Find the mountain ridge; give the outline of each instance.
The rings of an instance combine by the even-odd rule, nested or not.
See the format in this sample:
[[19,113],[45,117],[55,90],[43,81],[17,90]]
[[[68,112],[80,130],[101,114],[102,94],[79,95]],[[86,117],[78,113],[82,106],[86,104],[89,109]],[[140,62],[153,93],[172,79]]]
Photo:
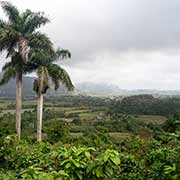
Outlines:
[[[47,94],[47,96],[67,95],[78,95],[97,96],[124,96],[135,95],[146,94],[150,94],[158,96],[179,96],[180,94],[180,90],[162,90],[142,89],[133,90],[121,89],[116,85],[101,83],[95,83],[86,82],[82,83],[79,83],[75,84],[75,91],[73,92],[68,92],[64,86],[62,84],[58,91],[54,91],[51,87]],[[23,79],[23,97],[33,97],[37,95],[33,92],[33,82],[35,78],[36,77],[24,76]],[[15,79],[13,79],[3,86],[0,86],[0,97],[15,97]]]

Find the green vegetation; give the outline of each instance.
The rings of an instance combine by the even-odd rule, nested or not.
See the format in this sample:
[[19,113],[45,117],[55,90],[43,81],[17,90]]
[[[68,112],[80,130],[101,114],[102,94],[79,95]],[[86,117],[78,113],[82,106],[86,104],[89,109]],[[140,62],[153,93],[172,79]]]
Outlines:
[[[16,102],[13,100],[5,100],[1,99],[0,104],[0,180],[78,180],[142,180],[146,179],[153,180],[176,180],[180,179],[180,98],[155,98],[150,95],[143,95],[127,97],[121,100],[113,100],[106,98],[102,98],[78,96],[64,96],[48,99],[44,98],[45,102],[43,107],[43,97],[50,86],[50,80],[54,85],[56,90],[62,82],[69,90],[73,90],[73,85],[69,76],[66,71],[54,63],[57,59],[70,58],[70,51],[61,49],[54,50],[53,44],[48,37],[36,29],[50,21],[40,12],[35,13],[28,9],[22,13],[14,6],[11,3],[2,1],[1,4],[2,8],[7,16],[7,21],[0,20],[0,51],[6,50],[7,58],[10,58],[10,62],[6,63],[3,68],[3,76],[0,82],[0,85],[7,83],[10,79],[16,77]],[[38,78],[34,82],[34,90],[37,94],[38,104],[36,108],[36,100],[24,100],[22,105],[22,75],[28,73],[36,71]]]
[[[175,179],[179,179],[180,175],[180,143],[179,108],[172,114],[167,117],[156,115],[149,115],[133,114],[129,115],[120,113],[112,114],[108,113],[112,110],[114,100],[100,98],[82,97],[65,97],[56,100],[50,99],[45,99],[45,105],[43,109],[44,114],[43,121],[43,143],[35,143],[36,139],[36,120],[37,112],[34,100],[25,101],[25,110],[22,116],[22,140],[18,141],[14,135],[15,113],[4,113],[13,102],[11,101],[2,100],[0,106],[7,105],[1,110],[0,123],[0,143],[1,147],[0,154],[0,179],[36,179],[60,179],[64,180],[79,179],[112,179],[116,180],[121,179],[150,179],[154,180]],[[177,97],[176,101],[180,101]]]
[[132,96],[124,98],[123,100],[114,102],[112,105],[112,113],[118,113],[120,112],[130,114],[134,114],[153,115],[158,115],[167,116],[173,114],[180,106],[180,102],[178,98],[156,98],[151,95],[135,95],[137,96]]
[[34,90],[38,96],[37,131],[37,140],[41,141],[42,118],[43,114],[42,110],[43,106],[43,94],[45,94],[49,86],[48,79],[51,78],[51,80],[55,85],[56,90],[59,86],[60,82],[64,84],[69,90],[73,90],[73,86],[69,76],[65,70],[54,63],[59,57],[65,58],[66,57],[71,57],[70,52],[67,50],[58,49],[56,52],[54,49],[53,44],[47,36],[37,31],[37,29],[49,22],[49,19],[44,16],[44,13],[39,12],[35,13],[28,9],[22,13],[14,6],[10,3],[5,1],[1,1],[1,6],[8,19],[7,22],[2,19],[0,21],[0,51],[6,50],[7,55],[6,58],[10,58],[10,62],[8,62],[2,67],[3,72],[3,76],[0,81],[0,85],[3,85],[9,82],[12,78],[16,77],[16,132],[20,141],[21,134],[21,122],[22,100],[22,78],[23,74],[30,73],[37,70],[38,77],[34,83]]
[[[53,83],[54,83],[55,89],[56,90],[59,88],[60,84],[60,82],[64,84],[68,89],[69,90],[73,90],[74,87],[68,74],[64,69],[60,67],[56,64],[52,64],[60,57],[62,57],[62,58],[66,57],[66,56],[70,58],[70,56],[71,56],[69,51],[61,50],[57,50],[55,54],[49,56],[49,55],[47,52],[49,51],[45,49],[42,51],[41,49],[40,51],[35,53],[33,59],[34,57],[37,67],[37,73],[38,77],[34,82],[34,88],[33,88],[37,95],[37,121],[37,141],[41,141],[42,139],[42,128],[43,108],[43,95],[46,93],[50,86],[50,78]],[[37,60],[41,62],[43,62],[43,64],[39,63],[41,64],[37,65]],[[43,61],[46,59],[46,60],[44,63]]]
[[30,55],[32,55],[34,49],[40,49],[46,47],[46,49],[51,49],[52,44],[48,37],[36,30],[50,21],[44,16],[44,14],[39,12],[35,13],[28,9],[22,13],[14,6],[10,3],[5,1],[1,1],[1,6],[8,19],[7,21],[0,19],[0,51],[6,50],[7,55],[6,58],[10,58],[10,61],[5,64],[2,69],[3,71],[3,76],[0,82],[0,85],[6,84],[9,80],[16,77],[16,130],[19,140],[21,135],[21,117],[22,95],[22,75],[30,72],[34,69],[33,65],[30,65],[29,59],[31,59]]

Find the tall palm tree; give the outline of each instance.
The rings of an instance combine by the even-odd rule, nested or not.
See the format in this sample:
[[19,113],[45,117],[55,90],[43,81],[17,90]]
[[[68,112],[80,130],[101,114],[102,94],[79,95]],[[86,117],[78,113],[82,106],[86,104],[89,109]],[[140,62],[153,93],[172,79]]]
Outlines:
[[41,52],[36,52],[32,58],[36,62],[38,78],[34,80],[34,85],[33,89],[37,94],[37,141],[41,141],[42,139],[42,127],[43,107],[43,96],[47,91],[50,86],[51,81],[54,85],[55,90],[59,89],[60,83],[64,84],[69,91],[73,90],[75,88],[74,87],[68,74],[65,70],[56,64],[53,63],[60,58],[70,58],[71,55],[70,55],[69,51],[65,50],[57,50],[56,54],[55,55],[51,55],[47,54],[47,50],[46,52],[40,51]]
[[0,52],[6,50],[7,54],[6,58],[11,58],[11,61],[5,65],[3,69],[4,73],[3,77],[0,84],[4,84],[8,82],[12,78],[16,78],[16,130],[19,140],[21,135],[21,119],[22,97],[22,77],[23,73],[26,73],[26,68],[24,68],[28,62],[28,58],[29,52],[32,47],[40,46],[44,47],[44,41],[46,42],[45,44],[46,46],[48,41],[51,45],[51,43],[45,35],[35,30],[50,21],[44,15],[44,13],[38,12],[35,13],[28,9],[21,13],[20,13],[18,9],[10,3],[5,1],[1,1],[1,6],[6,15],[8,19],[7,21],[0,19]]

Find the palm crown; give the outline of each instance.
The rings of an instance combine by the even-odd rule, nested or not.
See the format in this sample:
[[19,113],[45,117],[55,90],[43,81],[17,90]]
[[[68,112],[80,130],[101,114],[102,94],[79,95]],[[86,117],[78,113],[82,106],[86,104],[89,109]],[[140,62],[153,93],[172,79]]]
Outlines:
[[49,52],[53,51],[52,47],[52,43],[46,35],[35,30],[48,22],[49,22],[48,18],[44,17],[44,14],[40,12],[35,13],[28,9],[24,12],[20,13],[16,7],[12,5],[8,2],[2,1],[1,4],[2,8],[9,19],[6,21],[0,19],[0,51],[7,50],[7,54],[6,58],[11,57],[11,61],[5,64],[5,65],[2,69],[4,73],[0,83],[1,84],[7,83],[11,78],[15,77],[16,73],[17,72],[26,73],[32,71],[32,67],[30,70],[29,67],[25,64],[27,64],[28,56],[29,58],[30,49],[34,48],[46,48]]
[[70,78],[67,72],[61,67],[56,64],[54,64],[54,62],[61,58],[62,59],[66,58],[70,58],[71,56],[70,52],[67,50],[58,49],[54,54],[50,54],[46,52],[48,51],[41,51],[34,53],[32,53],[31,60],[32,61],[30,61],[33,66],[37,66],[37,73],[38,77],[34,82],[34,90],[37,94],[40,93],[45,94],[50,85],[49,86],[50,80],[53,82],[55,90],[56,90],[59,88],[60,84],[61,83],[65,85],[68,90],[72,90],[75,88],[74,87]]
[[31,44],[34,39],[40,39],[42,35],[38,32],[34,31],[42,25],[47,24],[45,23],[49,22],[48,18],[44,17],[44,14],[40,12],[35,13],[28,9],[24,12],[20,13],[16,7],[12,5],[8,2],[2,1],[1,4],[3,10],[7,16],[8,20],[9,21],[0,20],[0,50],[7,50],[8,52],[7,57],[13,55],[17,50],[21,54],[22,60],[27,60],[27,54],[29,47],[28,49],[29,44]]

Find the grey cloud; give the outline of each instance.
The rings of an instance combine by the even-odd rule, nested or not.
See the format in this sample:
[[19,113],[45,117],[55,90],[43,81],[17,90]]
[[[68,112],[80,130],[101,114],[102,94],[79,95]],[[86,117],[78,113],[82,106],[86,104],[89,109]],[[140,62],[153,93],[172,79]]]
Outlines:
[[[180,14],[180,0],[78,0],[74,1],[70,0],[37,1],[33,0],[24,3],[20,0],[12,0],[17,6],[23,9],[30,8],[33,10],[41,10],[46,12],[50,18],[52,22],[42,29],[46,33],[50,36],[57,46],[61,46],[70,49],[72,53],[72,60],[63,63],[75,82],[83,82],[90,79],[97,82],[107,82],[111,81],[115,84],[120,85],[125,88],[132,87],[136,88],[140,87],[165,88],[172,87],[174,88],[179,86],[179,82],[177,78],[180,74],[176,65],[179,61],[180,57],[178,50],[180,47],[180,24],[179,20]],[[168,86],[163,79],[165,73],[166,74]],[[137,79],[135,83],[133,77]]]
[[[91,1],[86,0],[84,1],[77,1],[77,3],[74,7],[70,5],[69,1],[63,6],[67,8],[63,13],[63,18],[61,17],[62,13],[56,15],[53,20],[51,25],[47,26],[51,28],[50,34],[57,44],[61,44],[71,49],[74,59],[74,63],[86,60],[92,60],[92,58],[97,53],[107,51],[127,51],[131,50],[140,51],[155,51],[160,50],[165,52],[171,49],[178,49],[180,46],[180,25],[179,21],[180,13],[180,0],[174,0],[173,1],[167,0],[103,0]],[[58,33],[53,33],[55,28]],[[70,6],[69,10],[66,6]],[[62,9],[59,6],[59,11]]]
[[13,1],[18,7],[27,8],[29,6],[36,10],[43,10],[48,14],[52,21],[49,25],[43,28],[53,39],[56,44],[70,48],[77,59],[87,58],[90,57],[97,52],[110,50],[113,51],[141,50],[150,50],[180,48],[180,25],[179,21],[180,13],[180,0],[93,0],[78,0],[74,1],[70,0],[62,1],[56,0],[52,2],[48,1],[38,1],[33,0],[23,4],[21,0],[15,0]]

